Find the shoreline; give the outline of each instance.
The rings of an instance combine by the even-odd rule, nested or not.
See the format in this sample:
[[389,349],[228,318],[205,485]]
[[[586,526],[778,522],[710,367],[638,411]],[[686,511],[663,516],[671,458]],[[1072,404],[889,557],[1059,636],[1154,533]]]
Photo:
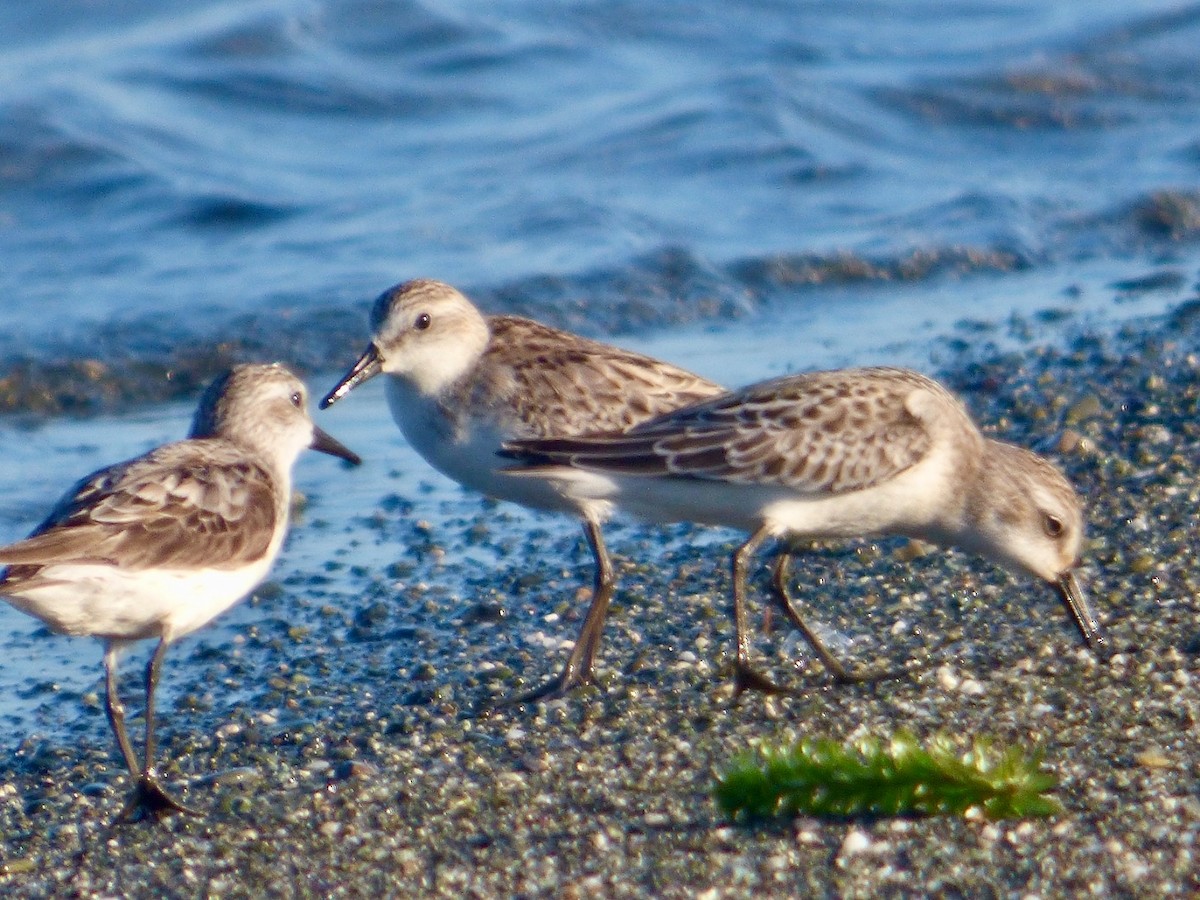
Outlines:
[[[98,707],[82,718],[75,743],[30,735],[11,752],[0,792],[0,886],[14,896],[131,894],[553,896],[874,896],[882,893],[1057,894],[1099,891],[1159,896],[1200,891],[1195,842],[1200,832],[1200,630],[1195,617],[1200,573],[1192,553],[1200,491],[1192,471],[1200,450],[1200,360],[1191,354],[1199,326],[1186,303],[1173,315],[1053,347],[1007,351],[942,372],[991,435],[1052,454],[1086,499],[1090,537],[1085,587],[1118,653],[1105,664],[1088,654],[1051,589],[957,552],[909,556],[901,541],[824,544],[796,560],[810,615],[838,636],[847,663],[902,666],[905,677],[864,686],[837,687],[782,625],[753,637],[754,660],[776,679],[806,690],[793,698],[734,697],[727,670],[734,643],[726,573],[730,533],[620,523],[606,531],[620,580],[600,656],[601,685],[544,706],[472,713],[557,671],[581,621],[587,558],[573,527],[409,488],[363,509],[352,532],[330,529],[320,494],[290,553],[310,556],[252,601],[253,622],[232,639],[168,657],[161,725],[163,778],[207,817],[170,819],[159,827],[109,827],[129,787]],[[924,739],[937,731],[1042,747],[1066,811],[1052,819],[993,823],[967,818],[814,820],[737,827],[724,822],[710,796],[713,772],[754,742],[892,733],[905,727]],[[752,620],[761,623],[765,569],[752,590]],[[434,528],[425,509],[438,504],[450,513]],[[136,691],[137,666],[128,664],[124,689]],[[321,538],[336,549],[317,558]]]

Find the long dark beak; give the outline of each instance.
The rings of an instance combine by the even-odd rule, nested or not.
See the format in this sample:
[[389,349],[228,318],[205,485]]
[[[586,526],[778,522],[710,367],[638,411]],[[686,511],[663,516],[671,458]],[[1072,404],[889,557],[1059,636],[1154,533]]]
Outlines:
[[341,458],[356,466],[362,464],[362,458],[318,427],[314,426],[313,431],[313,438],[309,448],[317,451]]
[[1075,578],[1073,571],[1067,570],[1059,576],[1056,585],[1063,601],[1087,644],[1096,655],[1102,659],[1107,657],[1109,648],[1100,626],[1092,611]]
[[357,386],[382,372],[382,362],[377,346],[372,342],[353,366],[339,382],[321,401],[319,405],[319,409],[326,409],[342,398]]

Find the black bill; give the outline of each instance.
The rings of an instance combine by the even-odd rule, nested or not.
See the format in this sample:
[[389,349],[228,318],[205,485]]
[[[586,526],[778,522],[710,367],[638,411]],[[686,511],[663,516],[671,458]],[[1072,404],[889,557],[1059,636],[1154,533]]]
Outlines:
[[1108,645],[1100,626],[1078,584],[1072,571],[1069,570],[1061,574],[1056,584],[1062,599],[1087,644],[1097,656],[1104,658],[1108,653]]
[[318,427],[314,426],[313,431],[313,438],[310,445],[311,449],[337,457],[347,461],[354,465],[360,465],[363,461],[358,455]]
[[335,387],[320,401],[319,409],[325,409],[332,405],[360,384],[381,373],[382,369],[382,362],[376,345],[372,343]]

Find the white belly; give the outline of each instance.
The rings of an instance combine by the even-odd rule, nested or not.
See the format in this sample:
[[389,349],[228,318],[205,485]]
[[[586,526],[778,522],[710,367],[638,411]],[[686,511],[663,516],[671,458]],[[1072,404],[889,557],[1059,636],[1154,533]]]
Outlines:
[[497,455],[501,446],[506,440],[533,436],[500,427],[495,421],[470,420],[456,424],[447,420],[436,405],[410,388],[400,378],[388,377],[386,394],[392,415],[409,444],[437,470],[460,484],[494,498],[532,508],[580,515],[587,511],[601,519],[607,517],[609,504],[593,502],[590,498],[573,496],[570,491],[540,479],[509,475],[500,471],[513,465],[513,461]]
[[524,477],[556,485],[561,492],[579,502],[607,502],[650,522],[685,521],[736,528],[751,532],[766,524],[778,537],[827,538],[890,534],[943,537],[954,532],[953,522],[946,521],[948,506],[954,506],[946,483],[947,467],[940,455],[933,455],[929,460],[888,481],[867,489],[839,494],[801,494],[786,487],[760,484],[743,484],[687,478],[617,475],[564,467],[535,467]]
[[44,621],[52,630],[72,635],[89,635],[108,639],[127,640],[160,637],[170,641],[202,627],[245,596],[265,577],[270,565],[270,556],[261,562],[240,570],[152,570],[130,571],[103,564],[73,564],[44,567],[40,576],[55,582],[30,589],[19,596],[4,596],[13,606]]

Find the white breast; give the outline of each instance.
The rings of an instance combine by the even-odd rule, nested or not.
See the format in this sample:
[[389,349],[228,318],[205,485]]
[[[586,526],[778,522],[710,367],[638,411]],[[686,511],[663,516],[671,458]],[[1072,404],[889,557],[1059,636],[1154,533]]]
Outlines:
[[497,420],[463,416],[453,422],[431,398],[419,393],[400,377],[388,377],[385,391],[393,418],[412,447],[435,468],[458,483],[492,497],[537,509],[578,514],[589,508],[600,520],[608,516],[608,504],[591,502],[590,498],[572,495],[571,491],[539,479],[504,474],[501,470],[513,465],[513,461],[497,455],[504,441],[523,436],[501,426]]

